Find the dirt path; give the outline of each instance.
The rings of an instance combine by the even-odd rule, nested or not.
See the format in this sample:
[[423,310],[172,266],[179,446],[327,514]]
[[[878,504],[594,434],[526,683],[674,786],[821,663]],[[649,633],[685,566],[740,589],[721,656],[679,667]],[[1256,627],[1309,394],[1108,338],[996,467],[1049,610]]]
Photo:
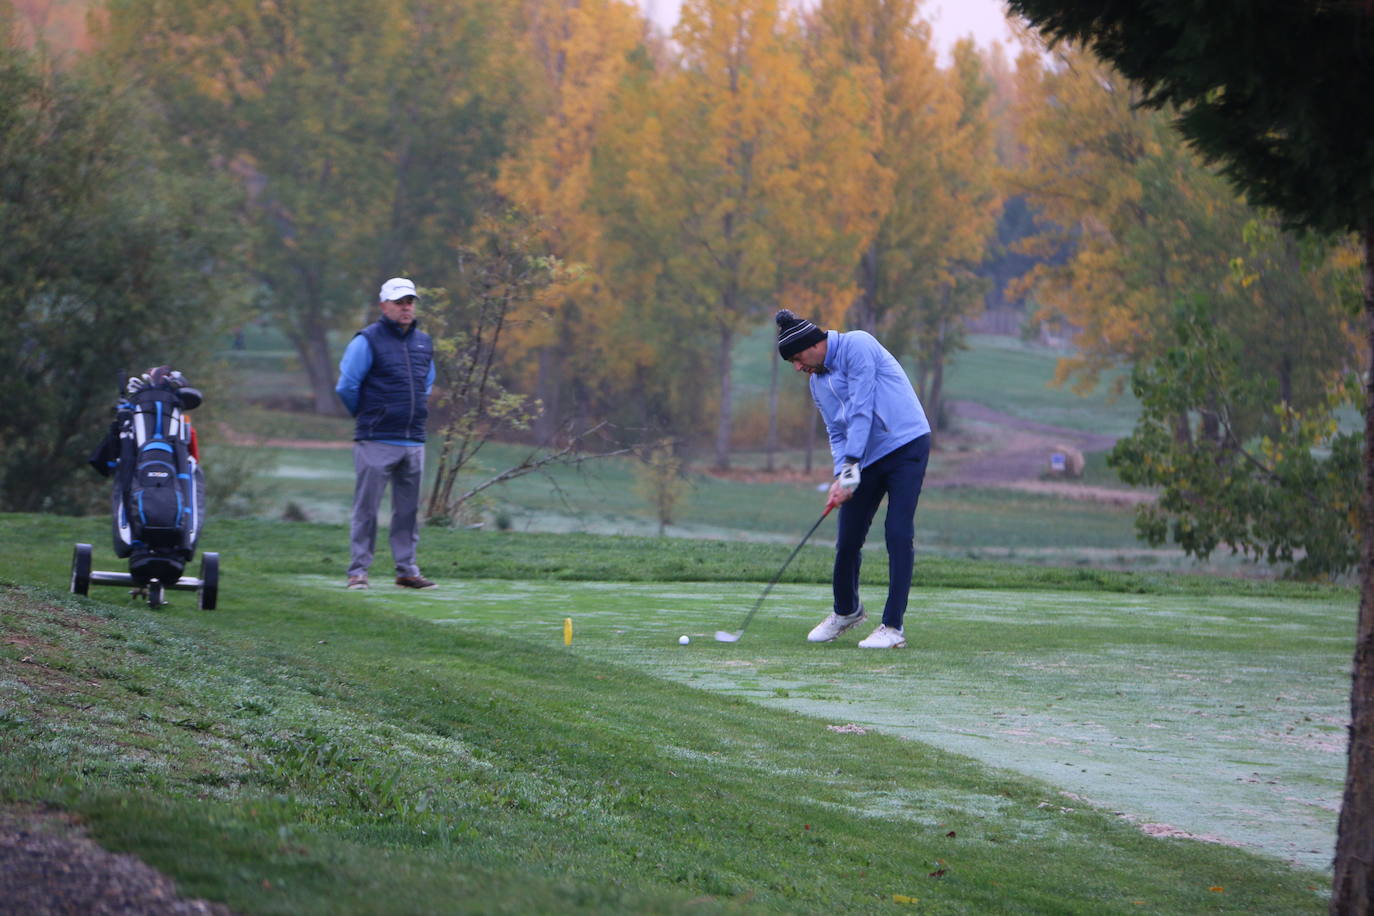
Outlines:
[[40,916],[93,913],[97,916],[233,916],[224,905],[180,897],[172,880],[131,855],[110,853],[88,838],[76,819],[65,813],[28,806],[0,807],[0,911]]
[[957,431],[942,434],[948,444],[953,443],[954,450],[945,449],[945,466],[950,470],[931,483],[946,486],[992,485],[1011,482],[1038,481],[1047,467],[1051,451],[1066,446],[1085,453],[1108,450],[1116,441],[1114,437],[1091,433],[1024,420],[974,402],[958,401],[950,405],[952,414],[957,418]]
[[1101,451],[1109,448],[1117,441],[1115,437],[1025,420],[972,401],[956,401],[949,404],[953,413],[960,420],[996,425],[1037,436],[1065,442],[1084,451]]
[[[1068,447],[1083,453],[1107,451],[1116,441],[1116,437],[1030,421],[969,401],[955,401],[949,406],[956,419],[954,429],[939,432],[925,487],[970,487],[1011,490],[1086,501],[1131,506],[1156,499],[1149,491],[1089,485],[1072,479],[1045,479],[1051,453]],[[823,453],[810,473],[786,466],[768,472],[757,468],[703,469],[712,476],[748,483],[773,483],[784,482],[821,483],[828,479],[828,453]]]
[[1069,498],[1130,505],[1153,499],[1153,495],[1145,492],[1085,485],[1072,480],[1043,480],[1052,453],[1067,447],[1083,453],[1106,451],[1114,445],[1116,437],[1025,420],[972,401],[956,401],[949,405],[956,420],[956,430],[941,434],[939,461],[933,463],[927,487],[951,487],[968,486],[1002,488]]

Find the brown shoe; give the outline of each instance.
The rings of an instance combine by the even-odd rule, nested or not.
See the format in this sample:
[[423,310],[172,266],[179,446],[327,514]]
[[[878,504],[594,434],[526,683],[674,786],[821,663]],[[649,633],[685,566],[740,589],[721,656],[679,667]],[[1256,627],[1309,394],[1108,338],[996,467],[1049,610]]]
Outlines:
[[395,580],[395,584],[401,587],[417,589],[427,589],[436,587],[436,583],[417,573],[416,575],[410,576],[397,576]]
[[346,588],[350,590],[360,590],[370,588],[367,575],[355,575],[348,578]]

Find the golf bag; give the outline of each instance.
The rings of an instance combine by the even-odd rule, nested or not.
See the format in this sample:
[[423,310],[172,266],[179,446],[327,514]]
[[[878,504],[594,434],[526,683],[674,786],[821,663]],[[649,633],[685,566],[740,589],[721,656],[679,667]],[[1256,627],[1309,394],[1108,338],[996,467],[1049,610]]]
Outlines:
[[143,586],[153,579],[167,586],[175,584],[195,552],[204,514],[204,482],[198,459],[198,445],[193,427],[183,414],[202,403],[201,392],[187,386],[181,373],[162,367],[128,381],[108,434],[89,462],[102,474],[114,476],[112,495],[113,546],[117,557],[129,559],[129,571],[135,585]]

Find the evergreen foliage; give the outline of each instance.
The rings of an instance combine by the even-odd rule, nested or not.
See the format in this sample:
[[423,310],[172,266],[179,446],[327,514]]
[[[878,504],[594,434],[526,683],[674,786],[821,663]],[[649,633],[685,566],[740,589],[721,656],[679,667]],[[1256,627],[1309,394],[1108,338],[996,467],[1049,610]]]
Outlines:
[[[1054,39],[1081,41],[1145,89],[1147,104],[1177,106],[1181,131],[1255,202],[1275,208],[1291,226],[1359,234],[1364,252],[1364,317],[1374,323],[1374,11],[1369,4],[1238,0],[1221,0],[1203,5],[1187,0],[1157,0],[1148,4],[1086,0],[1010,0],[1011,11],[1025,16]],[[1365,379],[1364,513],[1360,522],[1362,595],[1354,655],[1348,773],[1337,838],[1331,913],[1374,912],[1374,656],[1374,441],[1374,390]],[[1365,369],[1374,355],[1374,338],[1366,326]]]
[[1374,13],[1358,4],[1240,0],[1209,2],[1202,13],[1195,2],[1076,2],[1072,0],[1010,0],[1011,11],[1027,17],[1049,38],[1079,41],[1144,89],[1146,105],[1179,108],[1178,129],[1210,160],[1216,162],[1256,204],[1274,207],[1294,224],[1324,231],[1363,232],[1374,210],[1374,145],[1368,137],[1374,120]]

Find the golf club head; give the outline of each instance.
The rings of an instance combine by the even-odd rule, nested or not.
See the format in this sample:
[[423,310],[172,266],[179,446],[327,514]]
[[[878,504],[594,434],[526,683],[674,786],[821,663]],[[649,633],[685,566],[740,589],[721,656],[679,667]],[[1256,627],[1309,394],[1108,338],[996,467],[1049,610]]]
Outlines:
[[724,631],[716,631],[714,639],[721,642],[733,643],[739,640],[741,634],[731,633]]

